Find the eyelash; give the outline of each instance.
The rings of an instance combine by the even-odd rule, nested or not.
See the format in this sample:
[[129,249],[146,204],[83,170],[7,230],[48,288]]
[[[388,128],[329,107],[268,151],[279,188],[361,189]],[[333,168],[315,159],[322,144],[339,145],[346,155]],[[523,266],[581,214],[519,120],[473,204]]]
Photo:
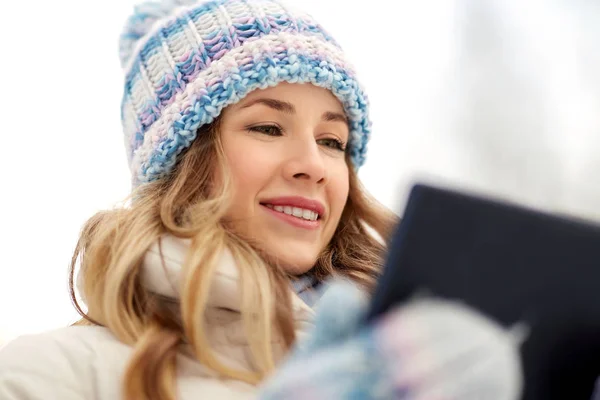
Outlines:
[[[248,130],[250,132],[254,132],[274,137],[281,136],[282,134],[282,128],[276,125],[261,125],[257,126],[249,127]],[[342,152],[346,152],[346,143],[336,138],[326,138],[318,140],[321,142],[325,142],[332,143],[332,145],[327,145],[325,146]],[[276,134],[264,132],[265,128],[268,129],[273,129],[277,131]]]

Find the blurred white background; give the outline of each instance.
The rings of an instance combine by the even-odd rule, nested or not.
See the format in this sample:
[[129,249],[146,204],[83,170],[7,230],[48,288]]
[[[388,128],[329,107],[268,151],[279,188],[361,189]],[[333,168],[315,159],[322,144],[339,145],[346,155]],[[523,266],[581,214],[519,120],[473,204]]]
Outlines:
[[[366,164],[360,174],[366,186],[380,201],[399,212],[411,182],[424,178],[504,197],[546,210],[599,219],[600,121],[600,3],[581,0],[420,0],[349,2],[345,0],[302,0],[300,6],[316,16],[346,49],[357,68],[371,100],[374,131]],[[70,324],[77,317],[69,302],[66,272],[81,224],[96,211],[111,206],[128,195],[129,179],[121,133],[119,104],[123,79],[116,52],[119,32],[135,1],[99,2],[29,0],[6,5],[0,17],[2,96],[0,112],[4,124],[0,169],[4,174],[0,203],[2,230],[0,269],[0,343],[21,334],[37,332]]]

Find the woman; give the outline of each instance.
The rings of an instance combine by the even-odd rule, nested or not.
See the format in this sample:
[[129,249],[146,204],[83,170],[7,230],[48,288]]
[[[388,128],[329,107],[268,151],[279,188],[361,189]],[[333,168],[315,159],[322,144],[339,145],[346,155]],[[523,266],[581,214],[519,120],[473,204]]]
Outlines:
[[[257,398],[259,385],[270,375],[288,351],[313,326],[313,304],[325,279],[336,276],[348,279],[368,291],[374,286],[386,247],[368,229],[386,240],[397,219],[362,190],[355,173],[363,162],[370,130],[367,99],[340,47],[311,17],[273,0],[219,0],[207,2],[148,3],[138,8],[122,35],[121,54],[126,76],[122,115],[134,191],[128,205],[94,215],[84,226],[71,266],[71,296],[83,319],[76,326],[17,340],[0,352],[0,397],[4,399],[58,398],[63,399],[134,399]],[[327,339],[345,345],[330,361],[356,347],[368,350],[363,338],[353,340],[362,297],[350,288],[328,303],[346,297],[350,315],[345,325],[335,318],[325,318],[326,333],[315,329],[305,348],[291,358],[287,372],[301,366],[315,371],[305,356]],[[264,398],[292,397],[298,382],[285,376],[265,384]],[[73,286],[76,261],[80,261],[78,288],[88,311],[79,307]],[[494,328],[465,319],[472,332],[491,332]],[[346,364],[336,361],[329,371],[337,375]],[[323,307],[325,317],[340,306]],[[325,396],[342,396],[330,391]]]

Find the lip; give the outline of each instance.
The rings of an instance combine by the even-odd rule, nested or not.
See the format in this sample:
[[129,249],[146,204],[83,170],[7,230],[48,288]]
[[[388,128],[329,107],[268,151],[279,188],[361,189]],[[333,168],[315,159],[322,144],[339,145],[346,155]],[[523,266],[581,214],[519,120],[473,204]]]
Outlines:
[[312,221],[306,220],[290,215],[280,212],[274,210],[269,208],[263,204],[261,204],[261,207],[276,218],[293,226],[297,228],[300,228],[308,230],[315,230],[319,228],[321,224],[321,220],[319,219]]
[[[320,227],[325,215],[325,207],[321,202],[298,196],[288,196],[286,197],[282,197],[266,199],[260,201],[260,205],[268,212],[275,217],[295,227],[310,230],[314,230]],[[313,211],[320,215],[316,221],[310,221],[280,212],[274,210],[266,206],[266,204],[270,204],[274,206],[288,206],[301,208]]]
[[325,206],[319,201],[297,196],[289,196],[285,197],[280,197],[261,200],[260,203],[261,205],[270,204],[277,206],[289,206],[301,208],[310,210],[319,214],[319,218],[317,221],[324,219],[325,215]]

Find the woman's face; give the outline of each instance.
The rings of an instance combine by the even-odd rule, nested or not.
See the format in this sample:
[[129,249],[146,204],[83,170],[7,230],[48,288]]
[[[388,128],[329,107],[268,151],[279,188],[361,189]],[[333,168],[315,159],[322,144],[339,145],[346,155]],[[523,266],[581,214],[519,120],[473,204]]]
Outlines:
[[236,231],[251,239],[292,274],[302,274],[313,267],[319,255],[330,241],[340,220],[349,193],[349,172],[345,157],[345,150],[349,136],[349,127],[341,104],[330,91],[308,84],[295,84],[283,83],[274,87],[253,91],[239,102],[226,108],[222,114],[220,129],[225,155],[232,175],[234,190],[233,204],[227,216]]

